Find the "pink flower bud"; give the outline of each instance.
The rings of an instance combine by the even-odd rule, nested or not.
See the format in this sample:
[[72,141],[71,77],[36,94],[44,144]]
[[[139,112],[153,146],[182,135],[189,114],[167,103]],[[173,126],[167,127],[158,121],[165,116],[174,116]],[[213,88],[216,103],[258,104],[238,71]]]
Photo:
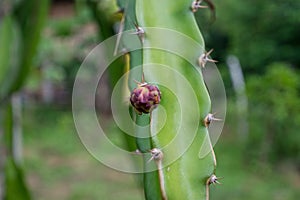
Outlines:
[[161,94],[157,86],[145,83],[141,83],[143,84],[138,84],[138,87],[133,90],[131,94],[130,101],[132,105],[139,113],[139,114],[144,113],[148,113],[152,111],[160,102],[161,98]]

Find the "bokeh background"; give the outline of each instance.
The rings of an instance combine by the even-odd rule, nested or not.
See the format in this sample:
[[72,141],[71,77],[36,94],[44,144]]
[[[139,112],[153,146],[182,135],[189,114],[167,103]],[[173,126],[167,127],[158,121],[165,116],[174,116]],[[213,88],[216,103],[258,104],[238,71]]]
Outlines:
[[[89,52],[99,43],[117,32],[121,15],[116,13],[117,7],[113,0],[0,0],[0,7],[0,199],[19,200],[37,199],[48,200],[110,199],[137,200],[144,199],[138,175],[125,174],[109,169],[93,158],[85,149],[78,138],[73,122],[71,105],[73,84],[78,68]],[[218,161],[217,173],[221,178],[222,185],[211,186],[211,199],[250,200],[270,199],[279,200],[296,200],[300,198],[300,21],[300,1],[290,0],[214,0],[216,8],[215,19],[208,9],[197,12],[196,17],[206,41],[206,50],[213,49],[212,57],[219,61],[217,65],[224,81],[227,95],[227,115],[223,132],[215,148]],[[111,122],[110,99],[111,88],[122,72],[124,62],[121,58],[102,78],[96,96],[96,108],[102,116],[101,123],[116,143],[122,143],[118,128]]]

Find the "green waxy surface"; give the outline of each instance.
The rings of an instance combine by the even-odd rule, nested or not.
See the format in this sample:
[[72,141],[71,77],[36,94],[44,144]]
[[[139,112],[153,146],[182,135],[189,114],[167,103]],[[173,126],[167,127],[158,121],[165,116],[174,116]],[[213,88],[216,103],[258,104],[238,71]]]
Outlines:
[[[144,134],[150,134],[150,127],[148,126],[150,122],[150,115],[148,114],[143,114],[141,115],[137,115],[136,118],[136,128],[135,132],[137,137],[136,139],[137,145],[139,149],[143,154],[144,152],[144,165],[145,171],[148,171],[146,167],[150,167],[150,165],[149,161],[151,157],[149,154],[147,154],[152,147],[151,140],[148,138],[140,138],[146,135]],[[153,171],[149,172],[145,172],[144,175],[144,185],[145,195],[147,200],[160,200],[161,198],[160,190],[159,181],[158,175],[157,171]],[[146,126],[148,128],[143,128]]]
[[20,61],[18,57],[20,53],[21,42],[21,38],[20,31],[17,25],[13,16],[7,15],[0,23],[0,42],[1,46],[0,51],[0,101],[4,100],[8,95],[11,91],[12,86],[14,83],[18,75]]
[[[132,117],[135,121],[136,125],[135,130],[136,140],[136,144],[139,151],[143,153],[144,161],[144,167],[143,182],[145,193],[145,198],[149,200],[160,200],[161,196],[157,171],[146,172],[148,167],[148,162],[150,158],[149,151],[152,147],[152,143],[149,137],[144,138],[144,136],[150,136],[150,125],[149,127],[150,119],[150,114],[145,114],[139,115],[131,108],[131,113]],[[128,78],[128,85],[131,92],[137,85],[135,81],[142,82],[142,74],[143,74],[141,66],[142,64],[142,55],[141,44],[138,37],[132,38],[132,35],[124,34],[122,36],[122,45],[124,45],[125,49],[130,51],[130,61],[129,59],[130,66],[131,72]],[[135,30],[136,21],[135,12],[136,0],[125,0],[123,1],[118,1],[120,7],[124,9],[124,21],[122,26],[124,26],[123,31],[132,31],[133,34]],[[126,49],[132,45],[132,43],[141,45],[136,50],[132,51],[130,49]],[[138,137],[141,136],[142,138]]]
[[[140,0],[130,1],[135,8],[135,15],[131,15],[130,19],[125,20],[125,27],[129,27],[128,23],[132,23],[132,19],[136,19],[136,24],[145,31],[143,49],[138,56],[135,51],[130,53],[131,69],[142,64],[142,69],[130,74],[129,82],[130,90],[134,88],[133,80],[140,81],[143,73],[146,82],[158,85],[162,94],[160,105],[149,115],[136,115],[136,123],[143,126],[150,124],[149,128],[135,128],[137,145],[140,151],[144,153],[154,148],[161,149],[163,153],[162,168],[162,177],[158,176],[158,171],[146,172],[152,163],[148,162],[150,156],[144,156],[145,173],[144,178],[144,186],[146,199],[159,199],[180,200],[184,199],[195,200],[206,199],[206,181],[215,171],[215,160],[213,152],[209,151],[208,155],[203,155],[199,159],[199,153],[202,145],[210,146],[207,128],[203,124],[203,120],[211,109],[211,103],[197,60],[204,51],[204,42],[191,10],[192,1],[182,0],[173,1],[169,0]],[[140,134],[149,136],[151,138],[139,138]],[[162,193],[166,193],[166,198],[162,197]]]

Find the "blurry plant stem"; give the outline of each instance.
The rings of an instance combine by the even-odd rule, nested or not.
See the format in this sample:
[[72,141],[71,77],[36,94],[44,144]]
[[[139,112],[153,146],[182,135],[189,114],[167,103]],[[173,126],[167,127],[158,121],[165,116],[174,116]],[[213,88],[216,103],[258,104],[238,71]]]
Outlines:
[[23,158],[22,159],[23,155],[22,134],[22,104],[21,93],[19,92],[13,94],[11,99],[12,109],[12,117],[13,121],[12,126],[12,153],[14,161],[18,164],[22,164]]
[[4,172],[6,157],[5,149],[4,138],[4,123],[3,125],[4,117],[4,106],[2,106],[0,105],[0,140],[0,200],[4,199],[5,183],[4,185],[5,176]]
[[53,102],[55,93],[54,95],[53,81],[52,81],[48,78],[47,77],[47,73],[48,65],[46,65],[41,67],[41,71],[42,81],[41,86],[42,90],[41,90],[43,102],[48,103],[49,103]]
[[272,120],[268,119],[267,120],[267,126],[264,137],[263,142],[261,144],[261,148],[260,161],[264,163],[268,163],[270,160],[271,149],[274,145],[273,146],[274,140],[274,135],[275,131],[273,130],[274,128],[274,124],[273,126]]
[[3,140],[1,140],[1,145],[0,150],[4,152],[1,158],[1,172],[6,173],[2,177],[2,191],[3,199],[10,200],[18,199],[19,200],[30,200],[30,194],[28,189],[25,183],[21,160],[22,160],[21,129],[21,103],[21,99],[20,93],[16,93],[10,97],[9,100],[2,104],[1,105],[1,122],[1,137],[3,137]]
[[[9,41],[8,45],[0,46],[5,50],[7,50],[7,54],[2,54],[1,56],[9,60],[3,64],[4,68],[1,66],[0,70],[4,74],[1,78],[0,82],[5,84],[0,84],[0,89],[1,93],[0,98],[0,126],[1,142],[0,151],[0,185],[2,181],[0,192],[1,199],[12,200],[30,200],[30,195],[24,180],[24,174],[21,166],[22,154],[22,139],[21,135],[22,131],[21,126],[21,99],[19,91],[22,87],[29,73],[31,68],[34,64],[34,57],[37,51],[39,40],[41,36],[43,25],[46,20],[50,3],[50,0],[28,0],[16,3],[13,1],[6,1],[11,3],[11,11],[6,15],[11,24],[4,26],[9,33],[8,35],[14,35],[14,37],[5,37],[4,41]],[[16,40],[22,42],[14,47],[20,51],[10,51],[6,49],[10,47]],[[11,57],[15,62],[10,61]],[[13,69],[11,71],[6,69]]]
[[[3,196],[4,186],[4,172],[6,157],[9,152],[14,161],[18,165],[22,164],[22,148],[23,150],[22,143],[22,114],[21,93],[15,93],[7,104],[3,104],[1,107],[0,118],[1,123],[0,126],[0,180],[0,200]],[[11,106],[9,105],[11,102]],[[4,108],[7,107],[7,109]]]
[[246,93],[245,84],[244,78],[241,66],[239,60],[236,56],[232,55],[229,55],[226,60],[229,70],[233,86],[236,96],[236,106],[238,123],[237,130],[241,140],[246,141],[248,137],[249,128],[248,121],[247,112],[248,114],[248,98]]
[[101,2],[101,0],[97,1],[91,0],[87,0],[87,4],[89,7],[96,22],[98,26],[99,32],[100,41],[103,41],[108,38],[114,35],[113,24],[112,20],[110,20],[111,16],[106,16],[108,15],[105,9],[100,9],[102,8],[97,5]]
[[[110,17],[106,10],[97,5],[103,0],[95,1],[91,0],[87,0],[87,4],[89,7],[92,13],[94,19],[98,26],[99,37],[100,41],[101,42],[115,34],[114,28],[114,22],[111,15]],[[124,66],[124,62],[120,56],[108,69],[109,73],[110,84],[111,88],[113,88],[117,82],[124,73],[124,68],[123,68],[119,66]],[[110,48],[114,48],[116,47],[112,47]]]

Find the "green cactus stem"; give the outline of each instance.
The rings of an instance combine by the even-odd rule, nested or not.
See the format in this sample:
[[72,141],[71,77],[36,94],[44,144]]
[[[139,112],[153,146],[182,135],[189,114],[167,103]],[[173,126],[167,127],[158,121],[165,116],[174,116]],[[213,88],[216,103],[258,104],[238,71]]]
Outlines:
[[43,26],[46,19],[49,5],[49,0],[28,0],[26,1],[7,1],[10,9],[6,12],[4,12],[3,21],[0,19],[0,45],[1,43],[0,55],[0,137],[5,139],[0,142],[0,151],[5,153],[5,157],[2,161],[0,168],[0,170],[5,172],[4,189],[4,199],[9,200],[17,199],[22,200],[27,200],[31,199],[30,194],[25,182],[22,166],[17,160],[13,153],[16,143],[14,142],[13,131],[13,127],[16,122],[13,117],[12,100],[12,95],[19,90],[20,90],[24,83],[32,66],[37,49]]
[[[138,112],[132,113],[136,123],[135,133],[137,146],[140,152],[144,154],[144,183],[145,199],[150,200],[181,200],[185,199],[194,200],[209,199],[209,185],[218,181],[215,175],[216,161],[208,133],[208,126],[211,121],[217,119],[210,113],[211,107],[211,101],[201,73],[201,67],[205,67],[206,62],[216,62],[207,57],[212,52],[205,53],[203,38],[195,20],[193,12],[202,12],[202,1],[182,0],[128,0],[118,4],[124,9],[124,30],[130,30],[135,33],[143,48],[130,53],[130,72],[128,84],[134,98],[138,97],[135,81],[153,83],[158,86],[162,95],[160,100],[154,108],[145,108],[141,109],[142,105],[138,105],[137,100],[131,102]],[[188,42],[172,39],[173,33],[197,44],[193,46]],[[199,156],[200,148],[204,145],[210,149],[206,155]],[[149,89],[138,86],[138,90],[149,94]],[[150,105],[155,104],[150,99],[143,97]],[[125,48],[127,40],[123,38]],[[164,120],[164,127],[160,126]],[[145,135],[149,137],[139,137]],[[154,165],[155,169],[150,168]]]

